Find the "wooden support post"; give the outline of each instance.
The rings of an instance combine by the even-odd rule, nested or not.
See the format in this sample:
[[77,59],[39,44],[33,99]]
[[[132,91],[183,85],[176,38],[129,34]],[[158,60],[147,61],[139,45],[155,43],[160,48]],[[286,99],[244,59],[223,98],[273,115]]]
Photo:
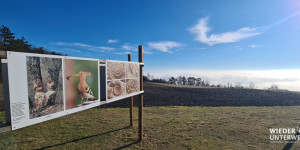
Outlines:
[[[139,142],[142,142],[143,140],[143,94],[142,92],[139,96],[139,125],[138,123],[139,129]],[[140,91],[143,91],[143,67],[144,66],[140,65]],[[143,63],[143,46],[141,45],[140,44],[138,48],[139,52],[139,62],[142,63]]]
[[[132,128],[133,124],[133,97],[130,97],[129,100],[130,114],[130,125]],[[131,59],[131,54],[128,54],[128,60],[130,63]]]

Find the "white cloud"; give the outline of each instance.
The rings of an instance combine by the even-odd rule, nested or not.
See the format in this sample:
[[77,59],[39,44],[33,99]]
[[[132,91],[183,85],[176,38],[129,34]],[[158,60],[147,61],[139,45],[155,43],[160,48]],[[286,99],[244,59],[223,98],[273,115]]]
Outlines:
[[177,42],[171,41],[160,41],[158,42],[148,42],[148,44],[149,48],[157,50],[164,52],[172,53],[171,49],[172,50],[173,49],[177,49],[183,46],[183,44]]
[[254,45],[249,45],[249,47],[253,48],[264,47],[261,45],[256,45],[252,44]]
[[130,50],[132,48],[130,46],[125,44],[125,45],[122,46],[122,48],[126,50]]
[[236,48],[240,50],[244,49],[240,46],[235,46],[235,48]]
[[120,55],[124,55],[131,54],[130,52],[115,52],[114,54]]
[[207,17],[205,18],[203,18],[199,19],[197,24],[189,29],[190,32],[196,34],[196,40],[203,43],[207,44],[211,46],[217,44],[226,43],[230,43],[239,41],[243,39],[247,38],[261,34],[261,32],[259,32],[257,28],[253,28],[247,27],[241,28],[235,31],[227,32],[216,34],[207,35],[207,34],[211,29],[212,28],[208,27],[208,22],[209,18]]
[[113,47],[97,46],[87,44],[81,43],[75,43],[59,42],[54,42],[56,43],[51,43],[51,44],[59,46],[67,46],[76,47],[85,48],[89,50],[100,51],[98,50],[103,51],[111,51],[115,49]]
[[144,54],[153,54],[153,52],[149,51],[143,51]]
[[56,51],[64,52],[69,53],[67,52],[74,53],[82,53],[82,51],[75,49],[65,48],[67,49],[57,50]]
[[229,82],[233,84],[241,82],[242,86],[248,87],[251,81],[253,82],[257,88],[262,89],[268,88],[274,84],[278,85],[280,89],[287,89],[293,91],[300,91],[300,69],[290,70],[204,70],[200,71],[184,70],[164,70],[160,71],[154,70],[145,70],[147,74],[148,71],[152,75],[153,75],[157,78],[167,79],[171,77],[171,76],[176,77],[182,76],[189,77],[199,77],[205,80],[207,80],[212,84],[220,84],[225,85]]
[[125,50],[137,51],[137,46],[135,47],[131,46],[127,43],[126,43],[120,47]]
[[106,42],[111,43],[117,43],[119,41],[117,40],[110,39]]

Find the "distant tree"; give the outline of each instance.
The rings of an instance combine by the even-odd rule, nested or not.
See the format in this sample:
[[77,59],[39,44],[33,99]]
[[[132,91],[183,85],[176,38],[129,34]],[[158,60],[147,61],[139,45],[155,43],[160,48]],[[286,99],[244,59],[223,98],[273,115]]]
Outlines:
[[0,40],[0,50],[4,50],[3,45],[3,43],[1,39]]
[[233,88],[233,84],[229,82],[227,84],[228,89],[229,88]]
[[197,78],[195,82],[195,86],[201,86],[201,78]]
[[148,80],[151,80],[151,76],[150,73],[147,73],[147,76],[146,76]]
[[143,81],[146,82],[150,81],[147,76],[143,76]]
[[205,86],[208,87],[209,87],[210,84],[209,81],[205,81]]
[[169,79],[168,83],[171,84],[176,84],[176,79],[173,77],[169,78]]
[[195,80],[197,80],[193,77],[189,77],[188,80],[188,85],[193,86],[195,85]]
[[182,85],[187,85],[187,80],[183,75],[182,80]]
[[25,52],[31,51],[31,45],[27,43],[29,42],[24,40],[26,39],[23,37],[21,39],[17,39],[12,41],[11,44],[10,48],[9,49],[10,51],[14,51]]
[[255,89],[255,86],[253,82],[250,82],[249,85],[249,89]]
[[1,44],[1,49],[6,50],[8,49],[9,45],[13,42],[15,37],[14,36],[15,33],[12,33],[9,28],[3,25],[1,25],[0,32],[0,39],[2,46]]
[[177,84],[179,85],[183,85],[182,78],[180,75],[177,79]]
[[154,77],[156,76],[152,75],[150,76],[150,80],[152,80],[156,78]]
[[235,88],[243,88],[242,84],[240,82],[236,82],[235,84]]
[[273,91],[278,91],[279,89],[278,85],[273,84],[270,88],[267,89]]
[[168,82],[163,79],[152,79],[151,82],[163,83],[167,83]]

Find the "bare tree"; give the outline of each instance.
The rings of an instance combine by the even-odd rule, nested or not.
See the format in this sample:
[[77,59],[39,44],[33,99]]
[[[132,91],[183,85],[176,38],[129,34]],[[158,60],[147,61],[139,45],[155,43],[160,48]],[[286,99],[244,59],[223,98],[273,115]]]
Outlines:
[[278,85],[273,84],[270,88],[267,89],[273,91],[278,91],[279,89]]
[[240,82],[236,82],[235,84],[235,88],[243,88],[242,84]]
[[254,83],[252,82],[250,82],[249,85],[249,89],[255,89],[256,88]]

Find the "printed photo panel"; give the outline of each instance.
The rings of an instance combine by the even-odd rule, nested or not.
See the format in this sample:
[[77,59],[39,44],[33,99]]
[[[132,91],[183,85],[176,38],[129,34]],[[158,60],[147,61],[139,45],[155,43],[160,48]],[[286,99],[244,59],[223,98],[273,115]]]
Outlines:
[[80,107],[98,102],[99,102],[99,72],[98,61],[89,60],[73,59],[66,59],[64,60],[65,70],[65,90],[66,108],[67,110]]
[[128,97],[136,95],[140,93],[140,82],[139,78],[140,74],[139,63],[131,62],[113,61],[107,60],[106,63],[106,72],[107,76],[106,87],[107,103],[122,99]]

